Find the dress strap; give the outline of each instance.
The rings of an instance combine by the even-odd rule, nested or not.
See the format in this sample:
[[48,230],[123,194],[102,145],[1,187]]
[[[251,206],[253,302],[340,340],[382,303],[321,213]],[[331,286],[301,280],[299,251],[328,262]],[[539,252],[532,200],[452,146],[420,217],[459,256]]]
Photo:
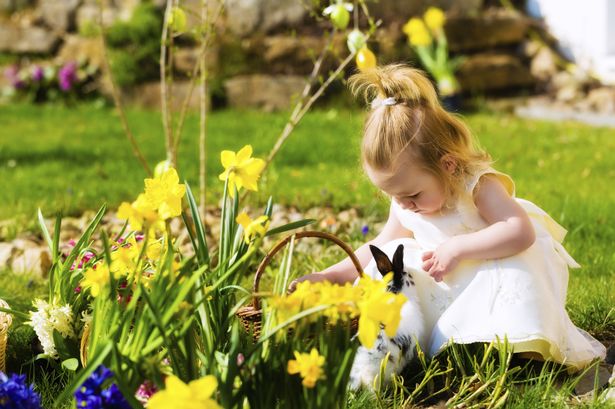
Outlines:
[[470,177],[468,182],[466,186],[467,192],[472,195],[482,176],[487,174],[494,175],[503,185],[509,194],[513,197],[515,196],[515,186],[514,182],[510,176],[504,173],[498,171],[490,167],[488,167],[476,173]]

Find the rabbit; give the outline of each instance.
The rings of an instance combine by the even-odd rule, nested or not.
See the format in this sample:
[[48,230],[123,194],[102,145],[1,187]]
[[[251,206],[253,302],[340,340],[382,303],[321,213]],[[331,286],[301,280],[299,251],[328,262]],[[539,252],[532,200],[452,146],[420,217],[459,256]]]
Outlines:
[[374,258],[377,270],[371,277],[383,276],[392,271],[393,279],[389,282],[387,290],[396,294],[401,293],[408,299],[402,307],[400,324],[394,337],[389,338],[381,328],[375,344],[371,349],[361,346],[358,349],[351,369],[349,387],[355,390],[362,386],[373,389],[374,381],[379,374],[382,360],[390,352],[389,358],[384,373],[384,383],[388,383],[393,374],[399,374],[416,355],[417,343],[425,336],[425,325],[411,268],[404,268],[404,247],[401,243],[395,251],[392,262],[384,252],[375,246],[370,245],[370,249]]

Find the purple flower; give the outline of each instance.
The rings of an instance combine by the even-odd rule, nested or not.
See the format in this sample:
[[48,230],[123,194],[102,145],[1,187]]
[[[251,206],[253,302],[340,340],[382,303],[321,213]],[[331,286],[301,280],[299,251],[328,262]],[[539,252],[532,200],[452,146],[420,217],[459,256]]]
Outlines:
[[9,378],[2,372],[0,372],[0,408],[25,409],[41,409],[40,397],[33,389],[33,385],[26,385],[26,376],[13,374]]
[[368,225],[363,225],[361,229],[361,232],[363,236],[366,236],[368,234],[369,230],[369,229]]
[[21,77],[19,67],[15,65],[13,65],[6,68],[4,72],[5,77],[11,84],[15,89],[20,89],[24,87],[25,83]]
[[115,383],[106,389],[101,388],[105,381],[113,376],[113,372],[101,364],[81,386],[74,394],[78,408],[93,409],[130,409],[130,406]]
[[37,65],[32,69],[32,80],[35,82],[40,82],[44,77],[44,71],[42,67]]
[[65,92],[69,91],[73,86],[76,81],[77,77],[76,75],[77,71],[77,64],[74,62],[69,62],[63,66],[60,70],[58,74],[59,85],[61,90]]
[[158,390],[152,382],[145,380],[139,387],[135,394],[136,399],[140,402],[144,404],[148,402],[152,395],[158,391]]

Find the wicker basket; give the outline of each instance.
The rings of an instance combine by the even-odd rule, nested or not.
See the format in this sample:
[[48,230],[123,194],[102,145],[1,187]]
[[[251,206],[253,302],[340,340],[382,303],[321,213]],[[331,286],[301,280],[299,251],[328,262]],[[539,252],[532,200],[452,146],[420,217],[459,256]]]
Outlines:
[[[6,370],[6,350],[8,338],[8,330],[12,323],[12,315],[4,312],[0,312],[0,371],[5,372]],[[0,307],[7,309],[11,307],[7,304],[4,300],[0,299]]]
[[[363,274],[361,265],[351,247],[334,235],[329,233],[316,231],[305,231],[290,235],[276,243],[261,262],[256,270],[253,287],[253,292],[254,296],[251,304],[243,307],[238,310],[236,314],[247,333],[251,334],[255,340],[259,338],[262,324],[262,312],[258,295],[259,283],[264,270],[271,261],[274,255],[291,241],[294,237],[296,240],[307,237],[313,237],[325,239],[333,242],[343,249],[348,255],[360,276],[364,275]],[[356,329],[358,320],[356,318],[350,325]]]

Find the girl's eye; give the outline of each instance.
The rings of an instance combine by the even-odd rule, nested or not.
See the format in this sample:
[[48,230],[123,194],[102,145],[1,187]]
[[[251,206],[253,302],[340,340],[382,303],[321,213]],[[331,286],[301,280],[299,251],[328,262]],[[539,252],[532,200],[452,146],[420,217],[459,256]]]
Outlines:
[[422,192],[420,192],[418,193],[413,195],[407,196],[407,197],[411,199],[415,199],[419,197]]

